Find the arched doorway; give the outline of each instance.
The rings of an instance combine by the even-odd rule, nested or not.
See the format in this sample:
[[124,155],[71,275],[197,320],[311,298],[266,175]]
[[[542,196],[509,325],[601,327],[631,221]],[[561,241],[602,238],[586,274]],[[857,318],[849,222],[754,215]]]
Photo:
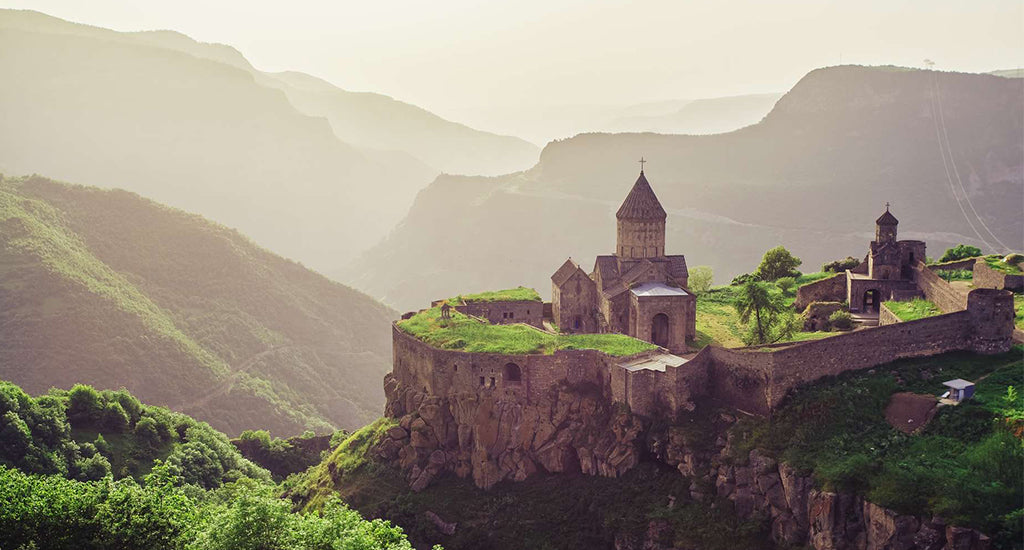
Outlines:
[[651,333],[651,342],[658,346],[667,348],[669,344],[669,319],[667,315],[663,313],[659,313],[652,318]]
[[508,363],[504,366],[503,379],[504,383],[521,384],[522,375],[520,367],[514,363]]
[[871,289],[864,293],[862,305],[862,311],[869,312],[878,313],[880,305],[880,292],[876,289]]

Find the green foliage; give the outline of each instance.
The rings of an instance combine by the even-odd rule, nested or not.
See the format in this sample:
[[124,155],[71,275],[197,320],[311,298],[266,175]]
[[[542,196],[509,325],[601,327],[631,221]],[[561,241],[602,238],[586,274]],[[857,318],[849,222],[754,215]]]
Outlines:
[[788,295],[795,290],[796,286],[796,279],[793,277],[784,277],[779,279],[775,282],[776,286],[785,294]]
[[851,315],[848,311],[838,310],[832,313],[829,317],[829,325],[833,328],[844,331],[853,328],[853,320]]
[[764,255],[761,262],[756,271],[757,276],[762,280],[767,281],[775,281],[783,277],[797,277],[801,274],[795,269],[803,263],[800,259],[792,255],[787,249],[782,246],[778,246],[767,251]]
[[696,293],[703,293],[710,289],[713,283],[713,272],[711,266],[697,266],[689,270],[688,281],[689,289]]
[[[1020,346],[1009,353],[993,356],[953,353],[926,359],[902,360],[867,371],[846,373],[838,377],[823,379],[798,390],[768,419],[743,419],[735,425],[732,440],[738,449],[760,448],[801,470],[814,472],[815,480],[826,489],[857,492],[878,505],[915,515],[939,514],[954,524],[977,528],[998,539],[994,547],[1008,547],[1021,540],[1019,516],[1024,495],[1024,479],[1019,472],[1024,459],[1024,446],[1012,420],[1024,407],[1024,399],[1009,387],[1020,383],[1024,362]],[[978,380],[974,398],[954,407],[943,407],[920,435],[907,435],[890,427],[883,414],[892,394],[898,391],[939,394],[945,389],[941,382],[952,378]]]
[[1019,275],[1024,274],[1019,264],[1007,262],[1004,258],[998,255],[985,256],[985,263],[991,268],[1002,273],[1012,275]]
[[1016,253],[1011,253],[1006,255],[1003,259],[1003,263],[1010,265],[1018,265],[1024,262],[1024,254]]
[[742,285],[734,303],[734,307],[739,315],[740,322],[748,325],[748,331],[744,338],[746,344],[764,344],[777,342],[790,338],[796,331],[797,320],[781,295],[772,293],[767,283],[752,281]]
[[858,266],[862,261],[849,255],[847,258],[826,263],[822,265],[822,271],[830,273],[842,273],[849,269],[852,269]]
[[[348,435],[342,430],[331,436],[319,436],[310,431],[300,436],[285,439],[272,438],[266,430],[244,431],[240,437],[232,442],[245,457],[270,471],[276,480],[280,480],[296,473],[301,472],[319,463],[325,458],[324,453],[338,445]],[[334,437],[339,435],[340,439]]]
[[651,344],[622,334],[551,334],[523,324],[495,325],[477,320],[452,310],[450,319],[441,319],[439,306],[421,312],[410,318],[398,322],[398,327],[405,332],[435,347],[442,349],[453,349],[471,352],[520,354],[550,354],[559,349],[594,349],[610,355],[619,356],[631,355],[657,348]]
[[941,278],[947,281],[969,281],[973,280],[973,270],[961,269],[955,270],[938,270],[934,272]]
[[885,306],[902,321],[910,321],[933,316],[940,315],[943,313],[935,304],[928,300],[916,298],[909,301],[890,301],[884,302]]
[[10,465],[28,473],[59,474],[81,480],[98,480],[110,475],[120,478],[133,476],[140,479],[157,459],[167,458],[168,463],[185,481],[205,487],[215,487],[227,481],[244,477],[262,480],[270,479],[268,473],[243,458],[221,433],[186,416],[162,408],[143,405],[126,390],[98,391],[87,385],[76,385],[69,391],[52,390],[50,394],[33,399],[9,381],[0,384],[0,434],[0,465]]
[[131,549],[182,550],[259,549],[264,550],[348,549],[355,550],[412,550],[402,531],[383,520],[366,521],[336,498],[327,499],[321,511],[307,514],[292,513],[290,502],[272,497],[270,487],[249,482],[232,483],[219,492],[191,491],[181,486],[171,467],[157,464],[141,485],[131,478],[85,482],[69,480],[56,475],[30,476],[0,465],[0,547],[99,550]]
[[464,295],[458,296],[447,301],[455,304],[482,302],[505,301],[541,301],[541,297],[537,291],[531,288],[519,286],[515,288]]
[[942,257],[940,257],[939,262],[955,261],[974,257],[978,257],[982,255],[982,251],[977,247],[969,245],[959,244],[946,250]]

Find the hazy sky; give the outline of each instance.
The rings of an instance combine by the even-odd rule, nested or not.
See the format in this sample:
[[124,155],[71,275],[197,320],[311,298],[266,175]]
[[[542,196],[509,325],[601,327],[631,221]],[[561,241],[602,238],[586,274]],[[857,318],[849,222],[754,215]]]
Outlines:
[[706,97],[786,90],[812,68],[840,63],[918,65],[926,57],[937,61],[937,68],[972,71],[1020,67],[1024,61],[1024,0],[859,0],[855,2],[793,1],[658,1],[544,0],[336,1],[100,0],[0,0],[1,7],[31,8],[65,19],[121,30],[174,29],[203,41],[227,43],[239,49],[257,68],[270,71],[298,70],[320,76],[348,90],[381,92],[446,115],[465,119],[498,109],[507,114],[549,111],[556,105],[626,105],[655,100]]

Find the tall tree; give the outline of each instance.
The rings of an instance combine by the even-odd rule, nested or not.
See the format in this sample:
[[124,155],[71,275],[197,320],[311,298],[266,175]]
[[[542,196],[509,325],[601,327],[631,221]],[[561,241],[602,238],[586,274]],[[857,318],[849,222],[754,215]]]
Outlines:
[[790,337],[795,330],[793,320],[793,316],[789,310],[782,295],[774,292],[769,284],[758,281],[749,281],[742,286],[735,302],[734,306],[739,314],[741,322],[749,325],[749,333],[745,339],[747,344],[760,344],[773,343]]
[[795,269],[802,264],[802,260],[794,256],[784,246],[778,246],[769,250],[765,253],[757,271],[758,276],[763,280],[768,281],[774,281],[783,277],[797,277],[800,273]]

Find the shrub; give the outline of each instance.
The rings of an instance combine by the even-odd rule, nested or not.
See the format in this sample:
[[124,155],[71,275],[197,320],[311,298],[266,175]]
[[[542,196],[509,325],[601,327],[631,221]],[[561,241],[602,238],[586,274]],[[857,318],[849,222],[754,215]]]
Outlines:
[[839,310],[832,313],[829,317],[829,323],[831,327],[840,330],[850,330],[853,326],[853,320],[851,314],[846,311]]
[[102,415],[102,399],[99,393],[93,388],[89,386],[80,384],[76,384],[68,393],[68,408],[67,412],[68,418],[73,425],[90,426],[100,419]]
[[778,246],[769,250],[765,253],[759,266],[756,272],[761,279],[767,281],[775,281],[783,277],[795,277],[799,276],[799,272],[795,269],[803,263],[800,259],[792,255],[787,249],[782,246]]
[[860,264],[861,260],[848,256],[847,258],[833,261],[822,265],[822,272],[828,272],[841,273],[848,269],[852,269],[856,267]]
[[732,279],[731,284],[733,286],[741,286],[746,284],[752,281],[758,280],[758,277],[756,273],[750,273],[746,274],[742,274],[737,276]]
[[935,273],[941,278],[947,281],[956,281],[973,280],[973,270],[960,269],[962,270],[940,270]]
[[713,283],[713,272],[711,267],[707,266],[697,266],[689,270],[688,285],[691,290],[697,293],[702,293],[707,291]]
[[1018,265],[1022,262],[1024,262],[1024,254],[1016,253],[1012,253],[1005,256],[1003,262],[1012,265]]
[[796,285],[796,279],[793,277],[784,277],[776,280],[776,285],[784,294],[788,294],[795,289]]
[[959,244],[947,250],[939,260],[939,262],[944,262],[953,261],[975,257],[981,256],[982,254],[981,250],[977,247],[963,244]]

